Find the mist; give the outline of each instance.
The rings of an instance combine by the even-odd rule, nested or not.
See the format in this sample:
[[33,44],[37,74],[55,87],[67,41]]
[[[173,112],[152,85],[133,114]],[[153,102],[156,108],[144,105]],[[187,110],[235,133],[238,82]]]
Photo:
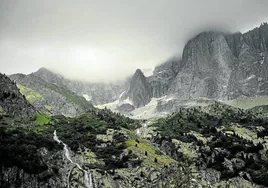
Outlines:
[[96,82],[112,82],[120,80],[134,73],[137,68],[149,70],[173,56],[180,56],[186,42],[200,32],[210,30],[217,30],[227,32],[245,32],[258,26],[263,22],[268,21],[268,0],[228,0],[224,1],[216,0],[189,0],[185,1],[179,0],[109,0],[78,0],[74,1],[68,0],[48,0],[44,1],[32,0],[0,0],[0,72],[10,74],[21,72],[27,74],[35,71],[41,67],[45,67],[61,74],[68,78]]

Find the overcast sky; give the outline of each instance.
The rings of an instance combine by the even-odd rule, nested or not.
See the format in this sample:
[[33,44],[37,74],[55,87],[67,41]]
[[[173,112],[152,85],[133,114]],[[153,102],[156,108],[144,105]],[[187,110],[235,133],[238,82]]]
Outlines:
[[41,67],[46,67],[63,74],[67,77],[92,81],[112,81],[123,78],[133,73],[136,68],[150,69],[172,56],[181,54],[184,44],[192,37],[202,31],[213,29],[232,32],[239,31],[244,32],[259,25],[264,21],[268,21],[268,0],[262,0],[135,0],[0,0],[0,71],[9,74],[18,72],[31,73]]

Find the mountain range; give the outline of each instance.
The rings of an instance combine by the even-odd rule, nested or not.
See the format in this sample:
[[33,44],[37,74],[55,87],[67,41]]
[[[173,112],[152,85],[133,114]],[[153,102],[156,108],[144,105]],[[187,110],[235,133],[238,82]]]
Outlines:
[[[254,97],[266,96],[268,91],[268,50],[268,23],[263,23],[258,27],[243,34],[238,32],[233,34],[213,31],[203,32],[188,41],[183,50],[182,57],[171,58],[154,69],[153,74],[146,77],[140,69],[136,70],[133,76],[119,83],[110,84],[100,83],[92,83],[67,79],[62,76],[47,69],[43,68],[29,75],[16,74],[9,77],[16,81],[21,89],[32,104],[39,110],[49,112],[53,114],[61,114],[73,116],[85,112],[90,103],[101,108],[106,106],[117,112],[132,116],[136,115],[140,108],[144,107],[152,102],[154,107],[153,111],[157,114],[158,112],[169,113],[176,110],[181,107],[188,101],[203,99],[224,101]],[[87,101],[82,98],[83,96]]]

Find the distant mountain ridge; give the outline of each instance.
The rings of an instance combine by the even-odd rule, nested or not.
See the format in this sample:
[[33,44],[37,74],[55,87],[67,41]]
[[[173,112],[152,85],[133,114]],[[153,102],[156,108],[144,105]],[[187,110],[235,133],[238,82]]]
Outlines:
[[33,73],[36,76],[41,78],[47,82],[55,84],[61,87],[64,87],[69,90],[81,96],[83,96],[93,104],[96,105],[112,102],[117,99],[118,99],[119,95],[124,91],[124,83],[122,84],[113,84],[97,83],[85,82],[77,80],[72,80],[64,78],[62,75],[55,73],[45,68],[40,68],[39,70]]
[[10,78],[16,82],[18,87],[20,88],[20,92],[26,96],[26,99],[40,111],[45,113],[57,115],[76,116],[87,112],[93,109],[93,105],[84,98],[72,92],[66,88],[59,85],[54,82],[48,82],[39,77],[38,74],[33,73],[28,75],[18,74],[11,75]]

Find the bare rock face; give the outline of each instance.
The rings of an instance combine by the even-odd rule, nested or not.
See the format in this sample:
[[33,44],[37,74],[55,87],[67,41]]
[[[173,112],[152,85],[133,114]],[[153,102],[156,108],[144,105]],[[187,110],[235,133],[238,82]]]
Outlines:
[[177,74],[181,67],[181,59],[175,58],[173,58],[156,67],[154,71],[152,76],[148,77],[147,79],[151,87],[152,91],[152,96],[156,98],[158,98],[167,94],[168,92],[169,87],[171,86],[172,81],[177,75]]
[[122,99],[126,99],[128,98],[132,101],[134,106],[138,108],[144,106],[149,103],[152,97],[151,88],[151,87],[143,73],[140,69],[137,69],[135,73],[132,78],[128,91],[122,96]]
[[235,40],[229,36],[227,38],[228,42],[235,50],[237,57],[237,64],[231,76],[228,89],[229,91],[229,98],[233,99],[241,96],[244,97],[248,97],[264,95],[268,94],[267,80],[268,66],[268,53],[267,49],[268,43],[268,27],[267,23],[263,23],[259,28],[256,28],[243,35],[240,35],[239,40]]
[[177,76],[173,81],[169,90],[170,93],[175,93],[182,98],[188,98],[188,99],[200,97],[217,98],[222,99],[226,98],[228,82],[233,68],[235,63],[235,58],[231,51],[223,34],[215,32],[206,32],[202,33],[193,39],[188,42],[184,49],[182,61],[184,66]]
[[0,114],[5,113],[14,116],[29,116],[34,115],[36,111],[35,109],[25,98],[19,91],[19,90],[16,86],[15,82],[11,81],[8,77],[2,74],[0,74]]

